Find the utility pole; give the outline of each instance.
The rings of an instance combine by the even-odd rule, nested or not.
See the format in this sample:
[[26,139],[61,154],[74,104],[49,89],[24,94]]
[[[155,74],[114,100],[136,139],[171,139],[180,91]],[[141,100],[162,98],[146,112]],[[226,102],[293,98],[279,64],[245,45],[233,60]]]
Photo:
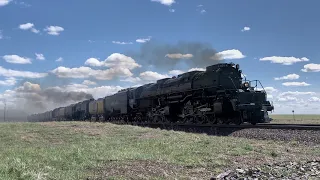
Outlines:
[[6,99],[4,99],[4,122],[6,122]]
[[294,121],[295,120],[294,111],[295,110],[292,110],[293,116]]

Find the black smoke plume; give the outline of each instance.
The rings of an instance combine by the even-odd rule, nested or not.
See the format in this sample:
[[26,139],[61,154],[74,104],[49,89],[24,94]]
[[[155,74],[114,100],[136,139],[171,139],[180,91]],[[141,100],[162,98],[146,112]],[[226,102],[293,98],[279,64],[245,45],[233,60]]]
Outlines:
[[18,107],[28,113],[35,113],[42,112],[56,108],[62,106],[66,106],[70,104],[93,98],[91,94],[84,92],[66,91],[62,88],[56,87],[52,87],[41,89],[40,85],[31,83],[30,82],[26,82],[21,86],[15,89],[15,98],[22,100],[15,103]]
[[[209,43],[191,42],[187,42],[181,41],[173,45],[160,43],[154,40],[149,41],[149,42],[142,44],[139,52],[137,53],[129,54],[132,56],[142,64],[147,65],[152,65],[157,68],[164,69],[172,68],[182,64],[189,68],[198,67],[203,67],[223,62],[222,58],[218,53]],[[188,56],[184,58],[170,58],[169,54],[180,54],[184,55],[191,54],[192,57]]]

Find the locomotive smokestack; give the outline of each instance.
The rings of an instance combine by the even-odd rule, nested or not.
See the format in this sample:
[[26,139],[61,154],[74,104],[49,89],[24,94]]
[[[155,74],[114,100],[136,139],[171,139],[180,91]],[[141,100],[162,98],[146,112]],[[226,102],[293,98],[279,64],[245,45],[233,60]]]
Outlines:
[[209,43],[191,42],[185,42],[181,41],[176,44],[172,45],[166,44],[162,44],[153,40],[142,45],[139,53],[133,55],[137,60],[146,65],[153,65],[159,69],[163,69],[167,70],[168,68],[183,67],[188,68],[199,67],[203,67],[219,63],[223,63],[222,58],[218,54],[218,53]]

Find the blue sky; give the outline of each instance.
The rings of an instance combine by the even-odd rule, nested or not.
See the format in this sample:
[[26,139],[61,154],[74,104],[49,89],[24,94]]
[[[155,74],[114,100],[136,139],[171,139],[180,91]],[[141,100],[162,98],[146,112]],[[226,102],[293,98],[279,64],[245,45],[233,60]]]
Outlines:
[[[210,46],[218,52],[228,62],[238,63],[248,79],[259,79],[268,92],[269,98],[275,104],[275,113],[291,113],[292,108],[298,113],[319,113],[320,95],[318,79],[320,72],[320,35],[320,25],[317,19],[320,15],[318,9],[320,2],[315,0],[306,2],[291,0],[276,1],[272,0],[262,2],[244,0],[236,1],[226,0],[222,1],[210,0],[189,1],[185,0],[141,0],[137,1],[127,0],[102,0],[90,1],[84,0],[52,1],[36,1],[0,0],[0,82],[1,98],[5,98],[14,104],[28,92],[53,87],[58,87],[63,91],[84,91],[93,94],[95,98],[102,97],[125,87],[138,85],[164,77],[170,77],[176,72],[184,72],[196,67],[182,63],[186,59],[195,59],[185,56],[185,59],[173,59],[180,62],[174,65],[170,64],[164,67],[151,64],[145,59],[140,58],[141,49],[152,45],[163,48],[169,45],[177,47],[178,43],[182,41],[188,43],[202,43]],[[19,89],[24,88],[24,95],[19,94]],[[196,68],[205,68],[200,62]],[[182,52],[181,56],[189,52]]]

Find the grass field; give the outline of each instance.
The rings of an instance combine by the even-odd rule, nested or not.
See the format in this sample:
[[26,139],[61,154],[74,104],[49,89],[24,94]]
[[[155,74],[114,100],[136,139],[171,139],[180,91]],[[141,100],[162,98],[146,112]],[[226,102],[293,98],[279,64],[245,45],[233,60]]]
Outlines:
[[267,141],[230,137],[222,137],[208,136],[204,134],[196,134],[138,127],[114,125],[106,123],[72,122],[52,122],[48,123],[0,123],[0,179],[61,179],[65,180],[72,179],[92,179],[102,177],[102,179],[119,179],[123,178],[146,179],[187,179],[194,177],[201,179],[209,179],[228,167],[243,167],[270,162],[291,160],[295,161],[313,159],[320,157],[320,147],[316,146],[307,147],[296,142],[285,143],[281,142]]
[[294,118],[292,114],[290,115],[270,115],[273,119],[272,123],[284,123],[301,124],[320,124],[320,114],[318,115],[295,115]]

